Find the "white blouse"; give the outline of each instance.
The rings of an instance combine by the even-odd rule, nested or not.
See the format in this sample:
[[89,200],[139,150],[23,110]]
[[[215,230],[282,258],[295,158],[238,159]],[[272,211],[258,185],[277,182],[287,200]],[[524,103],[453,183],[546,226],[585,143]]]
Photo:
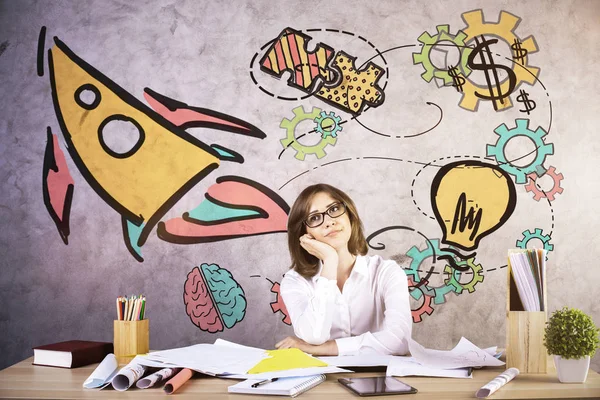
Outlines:
[[412,318],[409,297],[407,277],[400,267],[392,260],[384,260],[379,256],[358,256],[350,275],[340,292],[336,281],[320,276],[320,272],[310,279],[305,278],[293,270],[287,272],[281,282],[280,292],[289,314],[296,336],[308,343],[318,345],[332,339],[336,339],[339,355],[354,355],[362,352],[375,351],[381,354],[403,355],[408,353],[408,340],[411,336],[412,326]]

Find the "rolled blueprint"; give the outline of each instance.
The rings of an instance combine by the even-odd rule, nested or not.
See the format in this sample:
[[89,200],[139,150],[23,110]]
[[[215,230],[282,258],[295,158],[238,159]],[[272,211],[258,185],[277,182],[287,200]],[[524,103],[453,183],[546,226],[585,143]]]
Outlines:
[[487,397],[495,392],[518,375],[521,372],[516,368],[509,368],[501,374],[485,385],[479,389],[476,393],[476,398],[483,398]]
[[139,379],[143,376],[147,369],[147,367],[138,363],[135,358],[131,362],[121,369],[116,376],[112,379],[112,385],[116,390],[121,391],[125,391],[130,387]]
[[141,379],[137,381],[136,386],[142,389],[148,388],[154,386],[157,382],[165,380],[177,373],[179,369],[175,368],[164,368],[160,370]]

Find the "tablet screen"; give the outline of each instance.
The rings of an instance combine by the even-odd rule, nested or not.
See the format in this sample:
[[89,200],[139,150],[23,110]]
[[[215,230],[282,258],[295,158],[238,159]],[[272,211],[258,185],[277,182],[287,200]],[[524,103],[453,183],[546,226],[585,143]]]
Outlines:
[[411,393],[416,393],[417,390],[409,385],[392,377],[369,377],[365,378],[353,378],[339,379],[339,382],[346,386],[355,392],[360,395],[377,395],[388,394]]

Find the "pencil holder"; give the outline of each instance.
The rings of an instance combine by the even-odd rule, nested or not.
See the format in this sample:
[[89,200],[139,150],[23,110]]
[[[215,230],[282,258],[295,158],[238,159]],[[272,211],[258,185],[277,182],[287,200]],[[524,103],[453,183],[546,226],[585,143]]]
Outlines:
[[138,354],[145,354],[149,352],[149,319],[130,321],[120,320],[114,320],[114,351],[119,363],[127,363]]
[[[525,311],[522,303],[519,297],[517,287],[512,274],[512,268],[509,256],[508,261],[507,327],[507,338],[506,361],[507,368],[513,367],[519,369],[520,373],[543,374],[547,372],[548,356],[543,341],[545,325],[547,320],[547,316],[546,311]],[[546,303],[546,291],[544,286],[544,299],[543,310],[547,310]]]

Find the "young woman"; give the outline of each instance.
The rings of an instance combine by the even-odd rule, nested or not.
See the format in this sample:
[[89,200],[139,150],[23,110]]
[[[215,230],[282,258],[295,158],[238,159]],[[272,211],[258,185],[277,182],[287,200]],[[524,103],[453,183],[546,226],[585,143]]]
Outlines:
[[372,351],[384,354],[405,355],[408,351],[408,340],[411,336],[412,320],[406,274],[394,261],[384,260],[378,256],[366,256],[368,247],[364,237],[362,224],[353,201],[341,190],[326,184],[318,184],[305,188],[292,206],[288,221],[288,244],[292,262],[291,270],[286,273],[281,283],[280,292],[291,319],[296,337],[288,337],[277,343],[276,348],[297,348],[314,355],[351,355]]

